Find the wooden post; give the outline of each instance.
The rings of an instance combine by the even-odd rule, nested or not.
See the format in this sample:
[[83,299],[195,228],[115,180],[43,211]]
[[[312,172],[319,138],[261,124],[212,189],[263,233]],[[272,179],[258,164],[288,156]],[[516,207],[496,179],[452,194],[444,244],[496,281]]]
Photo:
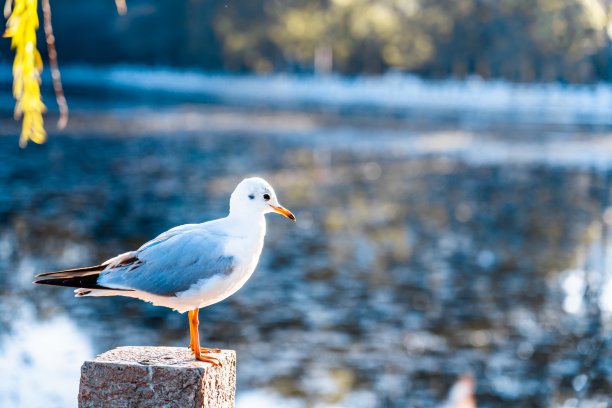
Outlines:
[[169,408],[179,407],[208,408],[233,408],[236,383],[236,356],[232,349],[213,354],[223,363],[221,367],[195,360],[187,348],[169,347],[118,347],[82,364],[78,404],[79,408],[146,408],[160,407]]

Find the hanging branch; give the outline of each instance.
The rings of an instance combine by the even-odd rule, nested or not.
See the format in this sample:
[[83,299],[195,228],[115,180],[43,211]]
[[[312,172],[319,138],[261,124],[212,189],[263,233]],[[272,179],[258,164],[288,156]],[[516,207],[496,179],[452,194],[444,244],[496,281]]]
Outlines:
[[[13,66],[13,94],[16,100],[14,115],[17,120],[23,116],[21,137],[19,143],[21,147],[25,147],[30,139],[36,143],[43,143],[46,139],[46,133],[43,127],[43,120],[42,115],[46,108],[42,101],[40,90],[40,74],[43,68],[41,56],[36,47],[36,31],[39,24],[37,12],[37,0],[15,0],[15,6],[7,22],[7,28],[3,36],[11,38],[11,48],[15,49],[15,58]],[[5,4],[5,12],[7,8]]]
[[55,39],[53,32],[51,21],[51,12],[49,0],[42,0],[42,8],[44,20],[44,30],[46,35],[47,49],[54,90],[60,114],[57,125],[58,129],[62,130],[66,127],[68,120],[68,106],[64,95],[59,68],[58,69],[57,54],[55,44]]
[[[11,11],[13,0],[5,0],[4,14],[7,19],[7,28],[3,36],[11,38],[11,48],[15,50],[15,57],[13,67],[13,94],[16,100],[14,114],[16,121],[23,116],[22,129],[19,145],[24,148],[30,140],[36,143],[44,143],[47,135],[43,125],[42,113],[46,112],[46,108],[42,101],[40,86],[41,81],[40,77],[43,67],[41,56],[36,47],[36,31],[39,25],[37,10],[37,0],[14,0],[15,6]],[[49,0],[41,0],[44,19],[44,28],[52,80],[60,115],[57,125],[60,130],[66,127],[68,120],[68,108],[61,81],[51,20],[51,10]],[[127,12],[126,0],[115,0],[118,13],[122,15]]]

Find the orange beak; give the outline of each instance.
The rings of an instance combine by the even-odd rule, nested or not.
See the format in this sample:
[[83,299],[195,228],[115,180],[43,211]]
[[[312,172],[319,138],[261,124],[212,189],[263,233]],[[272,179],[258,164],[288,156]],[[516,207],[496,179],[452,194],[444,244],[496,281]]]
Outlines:
[[288,210],[281,206],[276,206],[270,205],[275,211],[294,221],[296,221],[296,219],[294,215]]

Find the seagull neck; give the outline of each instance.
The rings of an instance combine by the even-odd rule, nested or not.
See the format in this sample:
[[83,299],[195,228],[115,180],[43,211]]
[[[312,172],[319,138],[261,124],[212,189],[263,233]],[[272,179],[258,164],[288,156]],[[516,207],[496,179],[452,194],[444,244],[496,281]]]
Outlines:
[[227,218],[229,222],[234,224],[238,226],[246,232],[252,233],[254,232],[261,234],[265,234],[266,228],[266,223],[264,214],[256,214],[240,212],[231,212],[231,210]]

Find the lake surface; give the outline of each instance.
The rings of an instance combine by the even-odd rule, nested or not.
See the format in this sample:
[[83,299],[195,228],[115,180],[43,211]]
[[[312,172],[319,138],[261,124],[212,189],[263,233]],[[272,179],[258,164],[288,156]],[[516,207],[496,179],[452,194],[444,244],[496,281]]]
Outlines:
[[52,115],[46,121],[51,133],[46,145],[18,149],[17,128],[6,109],[0,123],[0,367],[0,406],[76,406],[80,362],[114,347],[128,345],[188,345],[187,316],[135,300],[119,298],[75,298],[69,288],[36,287],[30,283],[36,273],[97,263],[139,245],[172,226],[220,217],[227,213],[229,194],[243,177],[260,174],[272,183],[282,203],[296,214],[298,223],[270,214],[265,247],[256,273],[237,294],[200,312],[202,345],[238,350],[238,407],[428,407],[442,405],[456,379],[467,373],[475,378],[478,407],[608,407],[612,390],[612,260],[610,253],[612,142],[609,125],[461,121],[461,117],[426,118],[357,111],[224,105],[145,97],[114,105],[84,91],[75,101],[69,128],[61,134],[52,130]]

